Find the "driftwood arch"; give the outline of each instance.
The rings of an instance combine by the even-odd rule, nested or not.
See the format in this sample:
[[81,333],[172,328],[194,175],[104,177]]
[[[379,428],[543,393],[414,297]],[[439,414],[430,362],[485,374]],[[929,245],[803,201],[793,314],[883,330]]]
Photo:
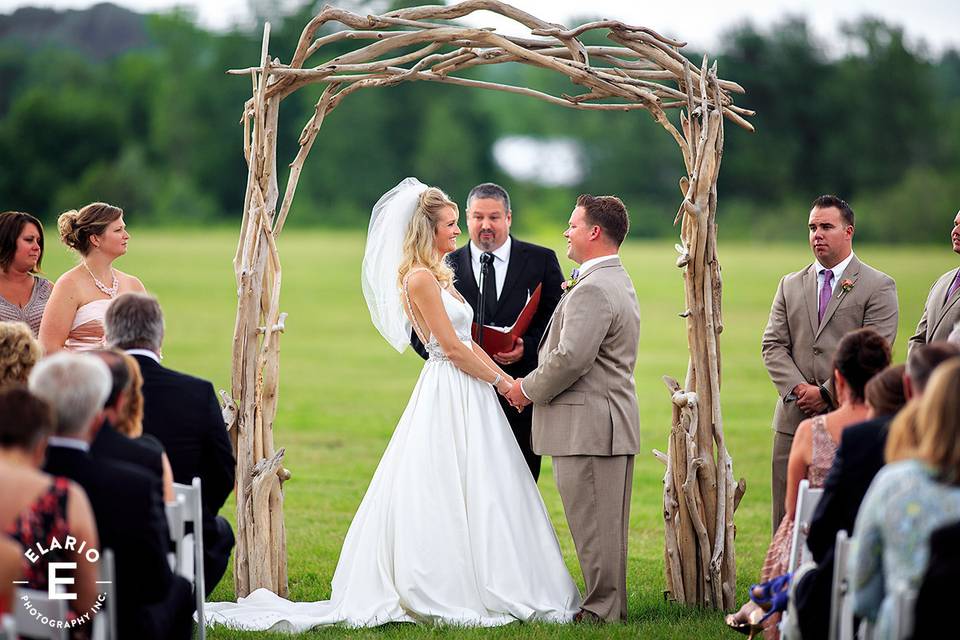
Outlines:
[[[575,109],[626,111],[644,109],[675,139],[683,156],[686,172],[679,180],[683,200],[674,220],[681,223],[678,265],[684,272],[689,361],[684,385],[664,377],[672,395],[673,425],[667,453],[654,452],[665,463],[664,492],[666,592],[671,600],[726,609],[734,606],[735,570],[733,513],[744,485],[734,485],[731,459],[726,449],[719,400],[720,376],[721,282],[716,250],[716,184],[722,154],[724,118],[750,131],[750,111],[734,105],[731,94],[744,92],[736,83],[720,79],[705,56],[699,68],[678,52],[685,45],[646,28],[607,19],[569,29],[495,0],[470,0],[449,6],[426,6],[399,10],[378,16],[363,16],[327,6],[306,25],[288,65],[269,55],[270,25],[265,25],[259,66],[228,71],[251,77],[253,93],[243,110],[244,146],[248,175],[240,238],[234,261],[239,300],[235,327],[231,395],[222,394],[237,456],[237,547],[234,567],[236,594],[241,597],[262,586],[285,596],[287,585],[282,483],[291,476],[282,466],[284,449],[275,450],[272,432],[277,406],[279,343],[286,315],[280,312],[281,263],[275,240],[284,226],[303,166],[325,117],[348,96],[363,88],[388,86],[410,81],[428,81],[516,93]],[[327,85],[302,131],[281,202],[275,153],[279,103],[299,88],[315,82]],[[556,96],[523,87],[502,85],[456,76],[467,68],[515,61],[565,74],[581,92]],[[484,9],[515,20],[530,31],[530,37],[515,37],[448,22]],[[307,62],[330,44],[358,42],[356,49],[307,67]],[[612,46],[586,46],[579,36],[591,31],[604,31]],[[666,116],[669,109],[680,109],[679,129]],[[316,37],[321,28],[334,22],[342,28]]]

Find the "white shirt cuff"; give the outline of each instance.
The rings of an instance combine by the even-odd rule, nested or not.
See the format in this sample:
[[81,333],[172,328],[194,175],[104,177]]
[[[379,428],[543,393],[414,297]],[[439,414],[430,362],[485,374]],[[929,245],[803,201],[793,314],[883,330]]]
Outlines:
[[532,402],[532,400],[529,396],[525,391],[523,387],[523,384],[524,380],[520,380],[520,389],[524,396],[527,400]]

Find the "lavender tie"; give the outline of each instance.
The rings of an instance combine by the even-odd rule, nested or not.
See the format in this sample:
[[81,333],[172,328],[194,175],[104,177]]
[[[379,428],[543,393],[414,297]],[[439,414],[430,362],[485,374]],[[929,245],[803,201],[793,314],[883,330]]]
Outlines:
[[948,290],[945,300],[945,302],[949,301],[953,295],[960,287],[960,270],[958,270],[957,274]]
[[824,277],[824,281],[819,296],[819,323],[822,323],[824,316],[832,295],[832,290],[833,272],[827,269],[822,272]]

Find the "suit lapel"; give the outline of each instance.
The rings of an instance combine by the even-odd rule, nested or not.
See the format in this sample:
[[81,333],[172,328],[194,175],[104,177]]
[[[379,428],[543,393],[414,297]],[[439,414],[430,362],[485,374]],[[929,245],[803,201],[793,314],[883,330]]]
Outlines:
[[841,276],[842,276],[835,289],[824,315],[823,320],[817,329],[815,338],[819,336],[823,329],[829,322],[838,307],[851,291],[845,291],[842,287],[842,282],[846,280],[851,280],[855,286],[861,269],[861,264],[858,259],[854,256]]
[[515,286],[526,265],[528,258],[528,254],[520,242],[512,238],[510,255],[506,273],[504,283],[497,302],[497,311]]
[[470,245],[469,243],[453,253],[453,267],[457,275],[456,288],[464,297],[467,302],[476,310],[476,303],[479,297],[479,292],[476,281],[475,275],[473,271]]
[[[557,305],[546,326],[538,346],[538,350],[550,332],[553,322],[558,316],[562,315],[563,309],[567,301],[569,289],[561,295],[560,300]],[[577,285],[587,277],[593,274],[598,270],[610,267],[623,267],[619,257],[617,259],[603,262],[593,266],[577,278]]]
[[815,262],[805,272],[802,279],[804,300],[807,309],[812,331],[817,334],[819,328],[818,311],[818,297],[817,293],[818,287],[818,281]]
[[934,320],[933,326],[930,330],[930,336],[934,333],[951,308],[960,300],[960,288],[949,299],[945,301],[946,293],[956,276],[957,270],[952,270],[942,278],[937,284],[936,290],[932,294],[932,301],[935,306],[931,311],[930,315]]

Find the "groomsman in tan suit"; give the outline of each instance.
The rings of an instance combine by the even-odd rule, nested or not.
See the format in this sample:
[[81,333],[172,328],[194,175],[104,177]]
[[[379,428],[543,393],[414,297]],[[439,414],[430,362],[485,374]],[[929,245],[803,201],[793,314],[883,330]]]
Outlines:
[[639,416],[633,373],[637,358],[640,312],[633,285],[617,254],[629,228],[628,210],[616,196],[579,196],[565,233],[568,257],[579,264],[549,323],[538,350],[539,366],[513,386],[507,397],[517,408],[533,403],[533,448],[536,454],[553,456],[554,474],[585,579],[586,594],[574,622],[621,621],[627,618],[626,566],[629,513],[634,461],[639,445]]
[[784,515],[788,458],[795,430],[802,419],[834,409],[837,404],[833,394],[832,363],[836,347],[846,333],[862,327],[872,327],[893,345],[897,333],[898,305],[895,282],[887,275],[860,262],[851,249],[854,230],[854,213],[845,201],[833,195],[824,195],[815,200],[809,215],[809,239],[815,260],[811,265],[800,271],[786,275],[780,281],[762,340],[762,356],[771,379],[779,394],[773,421],[775,433],[772,460],[772,524],[774,531]]
[[[923,313],[916,330],[916,334],[909,339],[908,353],[918,346],[935,341],[947,340],[955,326],[960,320],[960,269],[955,268],[942,275],[931,288],[926,301]],[[953,251],[960,255],[960,211],[955,218],[951,235]]]

